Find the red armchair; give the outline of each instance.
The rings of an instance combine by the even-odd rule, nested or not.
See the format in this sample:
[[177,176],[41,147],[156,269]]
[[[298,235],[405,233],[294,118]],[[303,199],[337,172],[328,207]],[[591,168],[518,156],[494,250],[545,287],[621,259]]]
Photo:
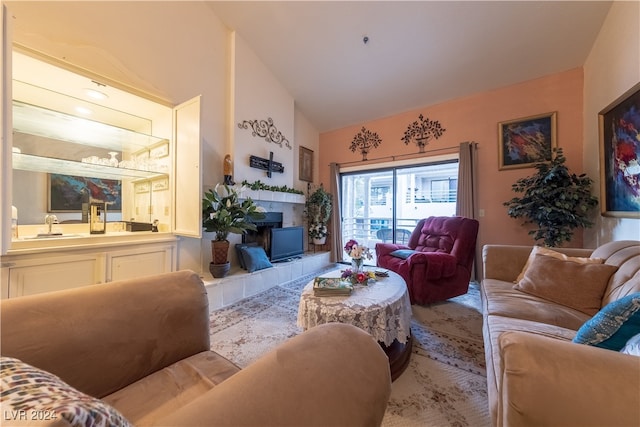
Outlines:
[[377,265],[395,272],[403,277],[407,285],[412,304],[425,304],[444,300],[467,293],[474,259],[477,234],[479,225],[477,220],[461,217],[430,217],[419,221],[409,240],[408,245],[384,243],[376,243]]

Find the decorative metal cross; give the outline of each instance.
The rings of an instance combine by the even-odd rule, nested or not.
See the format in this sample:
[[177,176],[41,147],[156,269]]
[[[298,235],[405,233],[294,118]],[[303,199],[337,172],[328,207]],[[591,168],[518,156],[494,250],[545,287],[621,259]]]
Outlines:
[[273,152],[269,152],[269,159],[266,159],[255,156],[250,156],[250,167],[265,170],[267,171],[267,177],[271,177],[273,172],[284,173],[284,167],[281,163],[273,161]]

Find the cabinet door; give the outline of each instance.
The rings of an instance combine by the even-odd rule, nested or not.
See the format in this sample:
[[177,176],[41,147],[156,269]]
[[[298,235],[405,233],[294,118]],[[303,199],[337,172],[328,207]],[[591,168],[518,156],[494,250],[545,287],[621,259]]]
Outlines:
[[104,258],[98,256],[83,258],[69,257],[46,261],[38,260],[38,264],[11,267],[9,273],[9,298],[73,288],[104,282]]
[[0,255],[6,254],[11,244],[11,235],[9,227],[11,211],[11,203],[6,202],[12,200],[12,167],[11,158],[12,136],[11,99],[12,63],[11,59],[12,51],[12,44],[10,27],[11,16],[4,2],[0,6],[0,56],[2,61],[0,67],[0,167],[0,196],[3,201],[0,205]]
[[111,253],[107,255],[107,281],[113,281],[136,278],[171,272],[175,270],[175,259],[174,255],[175,249],[175,245],[162,245],[164,246],[144,247],[136,249]]
[[200,98],[199,96],[176,107],[174,114],[174,181],[174,232],[179,235],[190,237],[201,237],[202,229],[202,184],[201,161],[200,114]]

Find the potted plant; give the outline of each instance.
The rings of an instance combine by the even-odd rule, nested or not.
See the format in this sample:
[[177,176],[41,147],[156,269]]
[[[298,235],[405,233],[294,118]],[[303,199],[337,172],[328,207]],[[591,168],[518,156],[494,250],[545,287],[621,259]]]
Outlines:
[[233,186],[218,184],[213,190],[209,190],[204,193],[203,204],[203,226],[206,232],[215,232],[215,238],[212,242],[212,261],[210,265],[210,271],[214,277],[224,277],[228,272],[230,268],[228,257],[229,243],[227,239],[229,233],[243,234],[250,230],[256,232],[257,228],[253,221],[265,218],[264,210],[258,207],[250,197],[241,201],[239,195],[245,187],[238,188]]
[[523,225],[530,224],[536,224],[538,228],[528,232],[537,241],[542,240],[545,246],[554,247],[571,240],[575,228],[582,227],[587,228],[593,225],[588,216],[589,212],[598,205],[598,199],[591,195],[591,188],[592,180],[584,174],[578,176],[569,172],[568,168],[564,164],[566,160],[561,148],[553,149],[554,155],[549,163],[539,163],[534,166],[538,172],[533,176],[522,178],[512,185],[512,190],[517,193],[523,193],[523,197],[515,197],[502,204],[508,207],[508,215],[514,218],[525,218]]
[[322,185],[307,197],[305,204],[305,210],[309,225],[308,234],[313,243],[319,245],[325,243],[328,232],[327,224],[331,215],[332,207],[332,196],[324,190]]

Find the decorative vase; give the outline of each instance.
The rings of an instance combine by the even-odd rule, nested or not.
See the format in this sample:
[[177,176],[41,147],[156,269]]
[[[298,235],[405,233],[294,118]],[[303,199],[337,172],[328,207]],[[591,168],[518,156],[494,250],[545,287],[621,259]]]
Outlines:
[[313,243],[316,245],[324,245],[326,241],[326,236],[322,236],[324,237],[317,238],[313,238]]
[[352,267],[352,271],[355,273],[359,273],[364,271],[364,260],[363,258],[359,258],[355,259],[355,258],[351,260]]
[[214,278],[221,278],[225,277],[228,273],[230,269],[230,263],[228,260],[226,263],[220,264],[215,264],[211,261],[209,265],[209,270]]
[[224,264],[228,262],[229,241],[225,240],[221,241],[217,240],[211,240],[212,258],[212,264]]

